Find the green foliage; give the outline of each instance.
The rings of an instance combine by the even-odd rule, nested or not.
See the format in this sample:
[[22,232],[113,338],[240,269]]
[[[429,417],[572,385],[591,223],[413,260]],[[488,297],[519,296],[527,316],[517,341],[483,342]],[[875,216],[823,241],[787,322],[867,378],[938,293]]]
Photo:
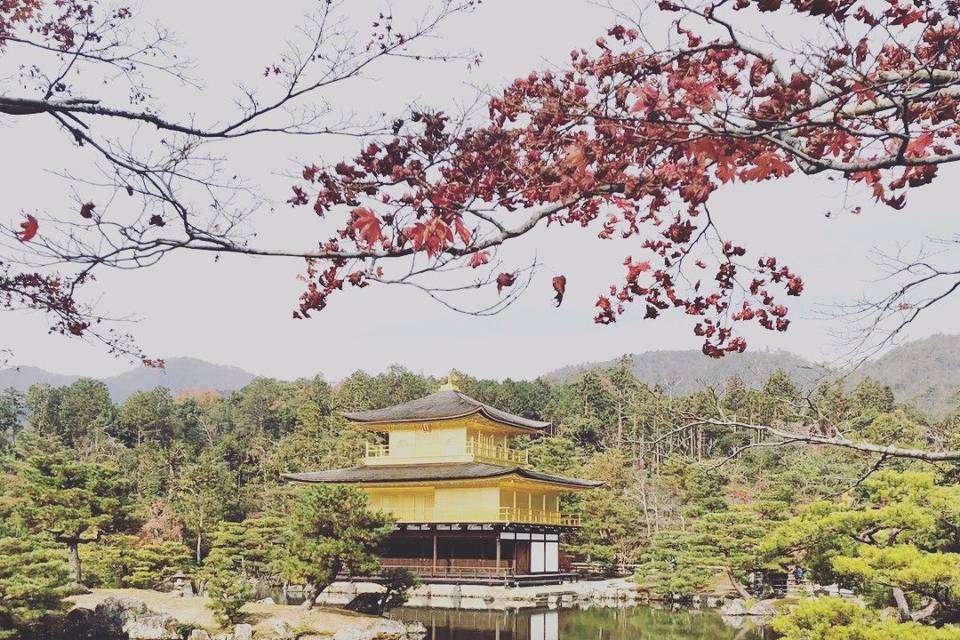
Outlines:
[[213,611],[215,619],[222,627],[242,621],[240,611],[243,606],[254,599],[254,590],[248,579],[240,575],[228,571],[224,571],[214,575],[206,585],[206,591],[210,599],[209,608]]
[[345,607],[349,610],[381,616],[387,611],[401,606],[406,603],[409,591],[419,585],[419,580],[416,575],[404,568],[394,568],[385,572],[382,577],[383,591],[360,594]]
[[[904,472],[882,471],[864,481],[860,493],[843,501],[814,503],[772,532],[763,543],[761,551],[767,554],[785,554],[800,555],[816,580],[825,583],[836,581],[865,595],[873,606],[897,605],[915,611],[933,603],[938,607],[933,618],[951,620],[960,607],[960,556],[956,552],[956,533],[960,524],[960,486],[942,483],[934,473],[913,471]],[[903,593],[904,602],[896,603],[897,590]]]
[[[633,374],[634,362],[624,359],[607,368],[590,371],[564,382],[460,379],[465,393],[515,414],[553,421],[560,436],[517,440],[510,446],[526,448],[535,470],[604,481],[603,488],[563,497],[563,512],[581,515],[583,527],[564,542],[564,552],[614,568],[620,563],[643,561],[636,579],[661,595],[689,595],[709,584],[719,571],[741,582],[750,569],[791,565],[799,558],[813,580],[855,588],[867,604],[864,626],[888,624],[874,614],[895,604],[892,588],[900,589],[913,613],[935,599],[939,606],[922,628],[960,619],[957,591],[958,513],[955,475],[918,475],[910,464],[887,459],[886,470],[844,494],[876,459],[829,448],[765,447],[756,433],[706,425],[682,428],[689,414],[829,432],[834,425],[849,438],[922,447],[936,443],[960,449],[960,412],[936,424],[910,407],[897,406],[889,389],[868,379],[851,392],[839,385],[823,386],[805,404],[802,391],[780,370],[754,388],[733,377],[718,395],[706,389],[672,397],[641,384]],[[261,378],[235,393],[197,392],[174,398],[163,388],[137,393],[115,407],[101,384],[87,379],[61,389],[37,385],[24,394],[0,393],[0,459],[5,475],[0,494],[0,536],[40,535],[39,541],[54,539],[45,529],[53,523],[83,526],[76,545],[90,585],[132,586],[153,584],[183,565],[184,538],[193,550],[192,574],[218,581],[225,600],[239,599],[247,580],[309,582],[321,589],[337,572],[363,573],[376,567],[377,544],[389,528],[387,521],[367,511],[365,499],[326,487],[313,490],[325,495],[288,502],[280,496],[283,472],[325,469],[354,463],[371,435],[351,427],[339,413],[394,404],[432,393],[440,381],[395,367],[380,375],[354,374],[335,388],[318,378],[286,382]],[[744,454],[726,458],[748,444]]]
[[80,554],[85,570],[85,584],[92,587],[157,589],[168,577],[182,571],[189,571],[192,563],[190,550],[181,543],[171,541],[156,543],[144,542],[132,535],[117,534],[107,537],[96,544],[83,547]]
[[27,407],[24,395],[15,389],[9,388],[0,393],[0,452],[8,451],[16,446],[17,437],[24,427]]
[[237,494],[233,490],[235,479],[228,466],[224,461],[220,460],[210,451],[206,451],[194,462],[184,466],[175,481],[174,508],[186,527],[188,536],[195,541],[194,548],[196,562],[201,563],[207,537],[229,514],[232,506],[230,497]]
[[165,446],[171,443],[176,434],[176,405],[168,389],[161,387],[146,391],[139,391],[128,397],[119,410],[119,422],[118,435],[129,447],[138,446],[142,444],[157,444]]
[[528,452],[530,464],[535,468],[545,473],[562,474],[572,473],[576,470],[582,469],[584,462],[584,453],[574,441],[560,436],[554,437],[544,437],[526,440],[517,444]]
[[727,505],[724,492],[728,482],[727,477],[698,465],[684,469],[681,475],[681,486],[683,491],[682,504],[682,514],[688,518],[694,518],[717,511],[725,509]]
[[850,401],[851,409],[860,414],[874,414],[891,412],[894,408],[895,400],[893,393],[889,386],[884,385],[868,377],[858,384],[851,395]]
[[614,573],[618,564],[633,562],[644,541],[645,529],[642,513],[636,501],[628,494],[637,481],[635,472],[619,452],[611,452],[594,456],[590,463],[576,474],[604,482],[603,486],[578,496],[572,508],[581,515],[581,528],[574,543],[566,548],[588,560],[603,565],[607,573]]
[[16,457],[11,464],[3,490],[10,499],[12,515],[35,535],[50,536],[55,542],[66,545],[70,555],[72,576],[75,582],[81,582],[82,576],[78,545],[94,542],[102,535],[117,531],[127,524],[129,514],[128,485],[117,468],[109,465],[80,461],[55,438],[23,437],[18,447]]
[[733,507],[705,514],[695,522],[689,531],[666,531],[657,535],[644,555],[636,576],[636,582],[662,596],[688,598],[702,589],[718,573],[723,572],[740,591],[746,588],[741,585],[750,571],[761,567],[757,547],[766,530],[758,513],[742,506]]
[[249,518],[240,523],[222,522],[213,533],[210,552],[204,561],[205,572],[210,575],[227,572],[258,580],[268,580],[280,573],[282,560],[285,554],[282,541],[283,521],[279,516],[263,515],[253,518]]
[[774,619],[773,629],[786,640],[960,640],[960,629],[953,627],[938,628],[922,625],[916,622],[899,622],[895,617],[865,608],[849,600],[833,597],[825,597],[802,601],[793,611]]
[[53,433],[61,438],[68,445],[98,450],[107,443],[107,436],[116,435],[116,423],[117,411],[109,396],[109,391],[103,382],[87,378],[81,378],[60,391]]
[[642,556],[642,560],[634,577],[635,581],[642,587],[663,598],[673,598],[686,599],[691,597],[704,587],[717,571],[700,564],[692,533],[682,531],[666,530],[656,534]]
[[0,638],[11,637],[15,631],[25,629],[43,622],[65,610],[69,603],[64,599],[70,592],[68,581],[68,569],[64,554],[31,538],[0,537]]
[[376,614],[380,615],[394,608],[401,606],[407,602],[409,591],[420,585],[419,580],[416,575],[403,568],[394,568],[386,572],[383,583],[384,591],[381,595]]
[[375,571],[379,566],[377,551],[393,527],[392,519],[380,512],[370,512],[368,496],[354,488],[343,486],[320,485],[304,488],[292,502],[283,534],[285,554],[281,562],[281,574],[291,582],[299,581],[311,586],[316,594],[333,582],[341,571],[354,575],[362,575]]

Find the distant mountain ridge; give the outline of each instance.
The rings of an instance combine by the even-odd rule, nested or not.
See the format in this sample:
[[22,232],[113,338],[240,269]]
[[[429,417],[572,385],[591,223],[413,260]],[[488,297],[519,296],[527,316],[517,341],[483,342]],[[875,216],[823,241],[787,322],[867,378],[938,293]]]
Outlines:
[[906,343],[888,352],[881,357],[867,362],[859,369],[854,379],[861,379],[868,376],[882,382],[890,387],[898,401],[911,403],[935,416],[942,416],[957,408],[960,403],[960,335],[937,334],[925,339]]
[[[695,350],[659,350],[626,355],[632,359],[632,370],[639,380],[652,387],[658,386],[669,394],[686,394],[705,387],[721,385],[733,376],[741,377],[748,386],[759,386],[775,371],[782,368],[797,384],[805,387],[815,383],[829,373],[828,369],[789,352],[783,351],[761,351],[732,354],[720,359],[712,359]],[[603,369],[616,366],[618,359],[608,361],[587,363],[565,367],[544,375],[547,380],[558,381],[569,379],[591,369]]]
[[[708,386],[719,386],[733,376],[739,376],[748,386],[759,386],[774,370],[783,369],[800,387],[809,388],[832,374],[828,368],[787,351],[748,351],[742,354],[732,354],[718,360],[711,359],[694,350],[662,351],[630,354],[635,375],[643,382],[672,394],[684,394]],[[960,335],[938,335],[906,343],[891,350],[881,357],[869,361],[848,378],[851,385],[868,376],[891,387],[898,401],[912,404],[936,417],[941,417],[960,406]],[[213,364],[196,358],[180,357],[167,359],[165,369],[138,368],[104,379],[115,402],[121,402],[137,391],[165,385],[175,394],[190,390],[207,389],[226,393],[237,390],[250,383],[257,376],[238,367]],[[56,386],[68,385],[82,376],[52,373],[36,367],[20,366],[0,370],[0,390],[10,387],[25,390],[33,384],[44,383]],[[617,364],[617,359],[568,366],[545,374],[544,378],[556,382],[571,379],[589,369],[608,368]]]
[[[707,358],[697,351],[652,351],[630,355],[633,370],[638,379],[650,386],[659,386],[669,394],[685,394],[706,386],[720,386],[732,376],[740,376],[748,386],[758,386],[775,370],[782,369],[801,387],[808,388],[831,376],[829,368],[792,353],[783,351],[748,351],[742,354],[732,354],[718,360]],[[899,402],[913,405],[935,417],[942,417],[956,408],[960,402],[960,335],[938,334],[925,339],[904,343],[878,358],[868,361],[847,378],[850,386],[868,376],[890,387]],[[559,381],[569,379],[589,369],[613,367],[618,362],[614,360],[580,364],[559,369],[544,375],[548,380]]]
[[[164,369],[139,367],[123,373],[102,379],[109,389],[111,397],[115,402],[121,402],[135,392],[161,386],[167,387],[175,395],[187,390],[206,389],[222,392],[230,392],[241,388],[258,377],[238,367],[214,364],[194,358],[184,357],[166,359]],[[0,389],[13,388],[24,391],[34,384],[49,384],[54,387],[67,385],[84,376],[52,373],[36,367],[23,366],[0,369]]]

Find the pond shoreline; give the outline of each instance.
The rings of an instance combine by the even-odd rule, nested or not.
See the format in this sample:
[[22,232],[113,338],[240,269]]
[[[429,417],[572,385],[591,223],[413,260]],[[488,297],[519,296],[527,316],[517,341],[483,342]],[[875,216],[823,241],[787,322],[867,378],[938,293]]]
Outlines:
[[[424,584],[410,591],[406,607],[445,609],[500,610],[541,608],[546,607],[570,607],[588,604],[593,606],[626,607],[651,603],[649,594],[627,578],[589,580],[551,585],[527,586]],[[318,598],[318,604],[329,606],[343,606],[360,594],[375,592],[381,589],[375,582],[337,582],[329,586]],[[719,607],[724,601],[723,595],[705,595],[694,600],[694,606]]]
[[423,624],[430,640],[598,640],[635,640],[642,638],[653,640],[772,640],[772,633],[763,623],[750,619],[726,619],[715,610],[642,605],[598,606],[587,605],[569,607],[490,610],[403,607],[390,613],[391,617],[405,622]]

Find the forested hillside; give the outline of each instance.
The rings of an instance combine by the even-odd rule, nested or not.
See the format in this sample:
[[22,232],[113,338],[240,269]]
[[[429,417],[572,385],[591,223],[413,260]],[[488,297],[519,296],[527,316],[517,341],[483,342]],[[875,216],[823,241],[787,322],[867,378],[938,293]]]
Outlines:
[[[777,370],[757,386],[732,377],[722,387],[673,396],[658,393],[637,379],[627,358],[608,369],[589,371],[565,382],[462,379],[461,388],[470,396],[517,414],[553,421],[555,435],[513,443],[528,450],[535,469],[604,481],[603,487],[565,499],[564,511],[581,515],[583,526],[563,544],[568,556],[608,568],[634,566],[637,580],[654,594],[682,598],[712,586],[719,571],[739,591],[764,587],[750,577],[762,568],[788,567],[806,547],[802,531],[825,531],[846,517],[861,527],[872,500],[908,500],[895,512],[919,527],[934,510],[952,522],[955,484],[940,485],[936,469],[887,450],[879,457],[849,448],[800,443],[807,436],[941,451],[960,447],[957,413],[939,421],[895,402],[891,389],[868,378],[851,390],[821,385],[807,401],[787,374]],[[222,560],[240,554],[261,570],[278,547],[270,541],[271,511],[284,487],[280,473],[349,466],[378,435],[353,429],[340,413],[390,405],[433,393],[441,381],[396,367],[377,377],[358,372],[334,387],[318,378],[289,382],[260,378],[232,393],[172,393],[163,387],[137,392],[118,405],[103,382],[83,378],[67,386],[34,385],[24,393],[8,388],[0,397],[0,541],[9,540],[11,568],[32,554],[47,563],[63,562],[72,548],[71,571],[88,586],[152,586],[176,571],[213,572]],[[817,580],[864,586],[877,557],[867,536],[858,549],[841,533],[821,541],[808,562]],[[945,563],[935,551],[910,548],[917,558],[902,556],[896,562]],[[78,518],[77,534],[44,534],[65,518]],[[765,425],[799,435],[786,437],[736,425]],[[0,587],[25,578],[15,570],[5,578],[0,548]],[[852,558],[849,567],[829,560],[838,554]],[[936,601],[955,606],[949,593]]]
[[[707,387],[722,387],[729,378],[737,377],[748,386],[760,386],[776,371],[784,371],[799,388],[808,391],[837,375],[827,367],[786,351],[749,351],[719,359],[706,358],[696,350],[646,351],[630,355],[633,375],[642,383],[670,395],[685,395]],[[960,335],[937,335],[927,339],[906,343],[873,360],[868,361],[845,379],[848,389],[868,377],[889,386],[898,402],[911,404],[934,416],[943,417],[953,409],[960,393]],[[257,377],[237,367],[212,364],[195,358],[169,358],[162,369],[139,367],[130,371],[103,379],[113,400],[120,403],[134,393],[162,386],[176,394],[186,391],[204,391],[232,392],[240,389]],[[24,366],[0,369],[0,389],[13,388],[24,392],[33,384],[67,385],[82,377],[48,372],[40,368]],[[544,374],[543,378],[552,383],[567,383],[588,370],[602,370],[617,366],[618,359],[572,365]]]
[[936,335],[929,338],[904,344],[890,351],[879,358],[866,362],[853,378],[854,382],[865,377],[871,377],[889,386],[899,401],[912,403],[931,414],[939,416],[945,415],[956,407],[960,390],[960,336],[950,335]]
[[[741,354],[732,354],[721,359],[705,358],[701,352],[693,350],[657,350],[627,355],[632,361],[632,370],[637,379],[651,387],[657,387],[672,395],[684,395],[708,386],[721,386],[730,378],[736,376],[746,384],[753,386],[762,384],[773,372],[779,370],[788,374],[794,382],[804,388],[809,388],[829,374],[829,370],[802,357],[785,351],[747,351]],[[617,365],[618,358],[613,360],[572,365],[544,374],[545,379],[560,382],[570,380],[588,370],[606,369]]]
[[[721,386],[734,375],[750,386],[761,385],[775,370],[785,371],[795,383],[807,392],[826,380],[839,378],[843,373],[785,351],[750,351],[740,354],[732,354],[719,360],[704,358],[698,351],[651,351],[630,355],[632,370],[638,380],[652,387],[658,387],[668,394],[687,394],[707,386]],[[865,378],[871,378],[890,387],[898,402],[910,404],[931,415],[942,418],[956,406],[960,389],[960,335],[936,335],[926,339],[905,343],[890,350],[880,357],[868,360],[856,370],[844,376],[846,389],[850,389]],[[548,373],[543,377],[552,381],[568,380],[589,369],[603,369],[616,365],[616,360],[573,365]]]

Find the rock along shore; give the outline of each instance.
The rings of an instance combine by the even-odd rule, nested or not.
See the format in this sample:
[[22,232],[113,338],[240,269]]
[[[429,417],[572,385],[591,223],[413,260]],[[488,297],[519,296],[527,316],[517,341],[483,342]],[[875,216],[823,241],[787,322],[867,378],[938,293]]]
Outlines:
[[[496,585],[478,585],[424,584],[410,592],[407,606],[418,607],[504,610],[550,606],[577,606],[581,605],[608,606],[626,606],[648,602],[648,594],[628,579],[617,578],[602,580],[591,580],[555,585],[508,587]],[[374,592],[382,588],[377,584],[365,582],[337,582],[328,587],[318,598],[317,602],[322,605],[343,606],[360,594]],[[719,607],[720,599],[710,598],[716,602],[703,603]]]

